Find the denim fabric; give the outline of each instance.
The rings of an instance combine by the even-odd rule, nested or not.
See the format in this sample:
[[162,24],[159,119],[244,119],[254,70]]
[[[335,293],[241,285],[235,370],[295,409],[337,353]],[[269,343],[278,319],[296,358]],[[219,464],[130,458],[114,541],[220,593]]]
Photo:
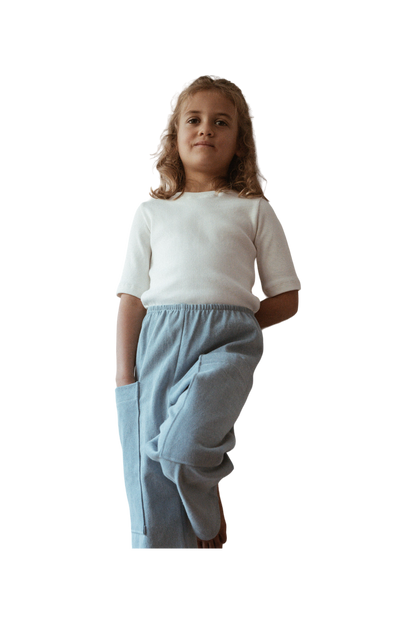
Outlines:
[[217,483],[234,469],[228,453],[235,445],[234,425],[252,388],[254,371],[263,354],[263,336],[253,312],[245,307],[223,304],[178,304],[150,306],[143,321],[137,351],[136,367],[138,382],[115,389],[126,489],[130,511],[133,548],[197,548],[196,536],[207,541],[217,536],[220,526],[220,515],[217,492]]

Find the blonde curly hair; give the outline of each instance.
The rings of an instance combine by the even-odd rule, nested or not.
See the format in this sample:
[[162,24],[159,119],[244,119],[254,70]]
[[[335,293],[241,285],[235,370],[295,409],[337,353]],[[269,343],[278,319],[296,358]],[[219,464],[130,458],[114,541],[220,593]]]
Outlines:
[[150,189],[150,196],[157,199],[170,199],[173,195],[180,193],[176,200],[184,193],[186,181],[184,168],[177,147],[177,137],[179,120],[183,105],[187,100],[199,91],[215,89],[229,99],[236,107],[238,127],[237,144],[241,157],[234,155],[229,167],[227,177],[218,177],[213,180],[213,188],[217,193],[232,190],[238,192],[238,197],[262,197],[267,200],[260,185],[259,177],[266,180],[260,173],[257,163],[257,155],[249,107],[240,89],[233,83],[228,80],[206,75],[198,78],[182,91],[178,97],[172,113],[168,120],[168,126],[162,134],[158,151],[151,156],[157,157],[156,167],[160,175],[160,185],[156,190]]

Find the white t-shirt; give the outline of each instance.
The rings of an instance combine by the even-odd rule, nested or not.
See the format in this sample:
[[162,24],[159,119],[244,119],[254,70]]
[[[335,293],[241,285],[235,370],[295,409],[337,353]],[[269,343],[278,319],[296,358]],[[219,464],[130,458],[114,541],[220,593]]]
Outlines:
[[212,303],[229,304],[247,307],[257,313],[261,301],[251,292],[255,279],[255,258],[263,291],[267,298],[287,291],[300,289],[300,282],[296,274],[285,235],[281,225],[270,204],[263,198],[239,198],[235,191],[223,192],[208,191],[196,193],[186,192],[176,200],[151,199],[141,204],[135,214],[130,234],[124,267],[117,291],[119,297],[123,292],[140,298],[144,307],[153,305],[187,303],[195,304]]

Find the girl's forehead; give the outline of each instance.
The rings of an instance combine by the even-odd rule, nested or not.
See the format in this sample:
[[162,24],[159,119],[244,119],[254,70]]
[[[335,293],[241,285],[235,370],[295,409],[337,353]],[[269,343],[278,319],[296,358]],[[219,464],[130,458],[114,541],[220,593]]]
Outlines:
[[[181,108],[181,114],[183,114],[189,110],[194,110],[198,107],[210,105],[219,106],[223,108],[225,112],[232,113],[236,112],[236,108],[234,104],[230,99],[220,92],[215,90],[204,91],[200,91],[187,97],[184,101]],[[221,112],[220,110],[215,112]]]

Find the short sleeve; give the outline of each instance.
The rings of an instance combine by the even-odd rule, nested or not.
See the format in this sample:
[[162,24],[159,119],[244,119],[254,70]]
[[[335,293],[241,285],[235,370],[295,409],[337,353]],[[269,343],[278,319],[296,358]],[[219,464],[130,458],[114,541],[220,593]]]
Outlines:
[[268,298],[292,290],[300,290],[301,286],[295,270],[285,233],[272,207],[265,199],[261,198],[259,206],[257,229],[254,243],[257,251],[257,265],[263,291]]
[[143,205],[140,205],[135,214],[132,225],[128,242],[127,251],[121,278],[117,290],[117,297],[124,293],[141,298],[143,293],[149,289],[150,283],[149,272],[151,256],[150,233],[150,228],[146,216]]

